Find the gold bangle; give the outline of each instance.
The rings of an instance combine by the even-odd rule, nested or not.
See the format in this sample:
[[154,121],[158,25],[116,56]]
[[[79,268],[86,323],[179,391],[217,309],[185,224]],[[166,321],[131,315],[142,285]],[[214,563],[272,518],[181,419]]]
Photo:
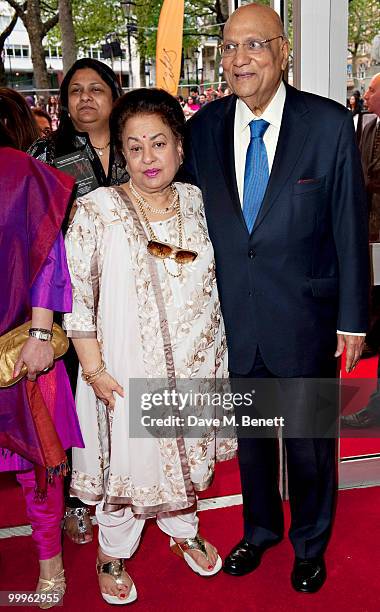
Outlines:
[[81,378],[89,385],[90,385],[105,371],[106,367],[104,361],[102,360],[100,365],[94,370],[90,372],[88,372],[82,371]]

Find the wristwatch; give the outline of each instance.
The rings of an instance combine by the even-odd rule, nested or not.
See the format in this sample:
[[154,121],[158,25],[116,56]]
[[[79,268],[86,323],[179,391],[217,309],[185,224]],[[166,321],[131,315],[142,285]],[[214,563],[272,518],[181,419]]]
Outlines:
[[29,336],[45,342],[51,340],[53,335],[51,331],[47,329],[39,328],[30,328],[29,331]]

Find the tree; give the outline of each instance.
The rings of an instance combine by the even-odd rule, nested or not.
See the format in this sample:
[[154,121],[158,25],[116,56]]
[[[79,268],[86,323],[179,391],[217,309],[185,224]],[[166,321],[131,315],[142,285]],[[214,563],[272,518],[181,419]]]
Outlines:
[[[126,31],[125,23],[120,0],[70,0],[72,7],[73,21],[77,47],[85,52],[91,45],[98,46],[100,41],[104,41],[107,36],[112,33]],[[61,40],[61,32],[57,26],[50,34],[48,38],[56,42]]]
[[59,26],[61,32],[62,44],[63,72],[66,73],[71,66],[77,59],[76,40],[72,11],[72,0],[58,0]]
[[360,45],[371,42],[376,34],[380,33],[380,13],[379,0],[351,0],[349,7],[349,23],[348,30],[349,50],[352,55],[353,76],[358,77],[358,54]]
[[17,15],[22,21],[28,33],[31,47],[31,53],[34,72],[34,76],[37,89],[49,89],[50,85],[45,59],[45,54],[42,42],[48,31],[58,23],[58,16],[57,7],[52,0],[52,6],[41,0],[28,0],[24,3],[21,3],[16,0],[5,0],[15,11]]
[[11,20],[4,30],[0,34],[0,86],[6,86],[7,82],[5,73],[4,58],[5,60],[4,52],[4,48],[5,42],[8,37],[12,32],[18,20],[18,16],[15,11],[11,19]]

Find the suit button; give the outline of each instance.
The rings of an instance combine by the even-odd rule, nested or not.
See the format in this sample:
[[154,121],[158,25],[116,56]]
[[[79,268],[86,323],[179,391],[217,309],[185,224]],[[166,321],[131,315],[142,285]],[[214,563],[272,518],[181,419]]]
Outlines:
[[248,253],[248,257],[252,259],[255,257],[256,253],[254,249],[249,249]]

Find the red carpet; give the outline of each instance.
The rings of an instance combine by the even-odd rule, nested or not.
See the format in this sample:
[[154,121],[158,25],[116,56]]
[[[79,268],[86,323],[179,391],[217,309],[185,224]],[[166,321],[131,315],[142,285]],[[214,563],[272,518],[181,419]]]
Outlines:
[[[347,374],[342,369],[342,378],[350,380],[360,379],[363,381],[358,392],[350,403],[346,406],[345,415],[361,409],[366,405],[371,394],[376,389],[377,377],[377,371],[378,357],[361,360],[355,369],[351,374]],[[380,453],[380,431],[378,427],[373,432],[374,438],[369,438],[367,431],[364,438],[360,438],[360,432],[355,433],[356,437],[350,438],[343,437],[340,442],[340,457],[348,457]],[[367,384],[364,379],[371,379]]]
[[[323,589],[313,596],[294,593],[290,585],[289,576],[293,560],[292,549],[287,539],[277,547],[267,552],[259,569],[248,577],[234,578],[221,574],[213,579],[203,579],[193,574],[189,568],[168,550],[167,537],[149,520],[141,546],[129,565],[139,593],[139,600],[135,607],[143,612],[175,612],[180,608],[194,612],[216,610],[237,612],[245,609],[255,612],[331,612],[377,612],[380,608],[380,583],[379,579],[380,557],[380,523],[379,519],[380,487],[340,492],[334,532],[326,557],[329,578]],[[78,547],[65,538],[64,554],[68,585],[68,590],[62,610],[84,612],[110,609],[99,596],[95,568],[96,544]],[[0,590],[33,590],[38,576],[38,568],[30,536],[0,539]],[[241,507],[201,512],[202,533],[219,546],[220,554],[224,557],[241,535]],[[0,527],[27,524],[23,498],[13,475],[0,474],[1,501],[0,506]],[[216,477],[212,487],[200,495],[201,499],[240,493],[240,484],[236,460],[217,465]],[[345,438],[341,440],[341,457],[380,453],[380,439]],[[375,358],[361,362],[352,377],[375,379],[377,364]],[[365,406],[369,393],[367,386],[357,396],[347,412],[351,412]],[[286,504],[287,521],[289,512]]]
[[24,500],[21,489],[16,480],[14,473],[0,473],[0,489],[1,493],[0,510],[0,528],[24,525],[28,523],[26,516]]
[[[0,512],[0,528],[7,527],[11,527],[28,524],[28,521],[26,516],[25,505],[21,490],[18,485],[14,474],[10,473],[4,473],[0,475],[0,489],[1,493]],[[239,472],[237,464],[237,459],[217,464],[213,484],[205,491],[199,494],[200,499],[236,494],[241,492]]]
[[[379,579],[380,557],[380,523],[379,519],[380,487],[340,492],[335,528],[326,557],[329,578],[322,590],[313,596],[294,593],[288,579],[294,557],[288,539],[266,553],[259,569],[247,577],[233,578],[222,573],[212,579],[203,579],[193,574],[189,568],[168,550],[168,540],[151,521],[146,530],[141,546],[128,566],[138,588],[139,598],[135,608],[144,612],[176,612],[181,609],[191,612],[207,612],[214,610],[237,612],[244,610],[255,612],[331,612],[377,612],[380,608],[380,583]],[[68,590],[62,610],[77,612],[111,610],[99,595],[95,571],[96,543],[80,547],[65,539],[65,563],[68,580]],[[33,590],[37,577],[37,565],[29,536],[0,540],[0,589]],[[201,512],[202,532],[219,546],[221,555],[225,555],[241,535],[241,507]]]

